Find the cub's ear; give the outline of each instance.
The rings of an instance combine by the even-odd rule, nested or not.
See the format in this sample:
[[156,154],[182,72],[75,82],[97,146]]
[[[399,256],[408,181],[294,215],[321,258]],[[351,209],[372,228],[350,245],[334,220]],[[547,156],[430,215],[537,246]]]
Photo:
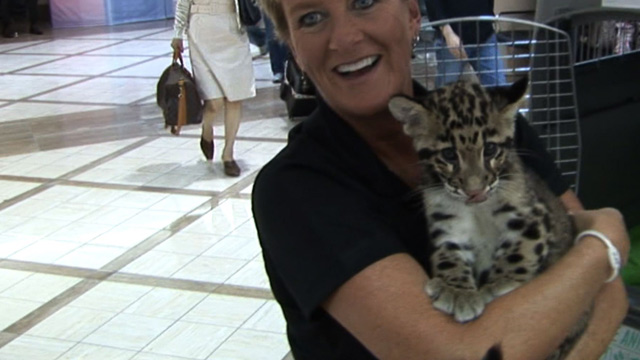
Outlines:
[[492,100],[501,114],[509,118],[514,118],[517,111],[528,90],[529,81],[528,76],[525,76],[520,79],[509,86],[505,86],[489,88],[488,91]]
[[393,116],[404,125],[403,127],[406,134],[413,137],[420,135],[423,135],[435,130],[433,127],[432,114],[423,104],[416,99],[411,98],[404,95],[396,95],[389,100],[388,107]]
[[388,107],[391,113],[397,120],[406,125],[419,121],[422,117],[426,116],[426,109],[417,101],[404,95],[395,95],[389,100]]

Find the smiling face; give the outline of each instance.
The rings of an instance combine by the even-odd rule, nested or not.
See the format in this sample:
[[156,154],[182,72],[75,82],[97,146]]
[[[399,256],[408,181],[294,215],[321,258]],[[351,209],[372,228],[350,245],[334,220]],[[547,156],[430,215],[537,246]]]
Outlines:
[[387,110],[387,102],[391,96],[399,93],[412,94],[411,71],[410,65],[412,40],[419,30],[420,15],[416,0],[281,0],[289,31],[288,42],[301,68],[310,77],[325,100],[336,112],[345,118],[358,118],[371,116]]

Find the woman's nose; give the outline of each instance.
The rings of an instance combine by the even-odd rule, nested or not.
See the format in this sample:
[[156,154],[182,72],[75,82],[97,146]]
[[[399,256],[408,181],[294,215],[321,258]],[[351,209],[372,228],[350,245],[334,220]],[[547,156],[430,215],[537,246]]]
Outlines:
[[335,50],[351,49],[356,43],[363,39],[363,33],[356,18],[349,14],[345,14],[340,16],[335,16],[333,20],[331,35],[329,46],[330,49]]

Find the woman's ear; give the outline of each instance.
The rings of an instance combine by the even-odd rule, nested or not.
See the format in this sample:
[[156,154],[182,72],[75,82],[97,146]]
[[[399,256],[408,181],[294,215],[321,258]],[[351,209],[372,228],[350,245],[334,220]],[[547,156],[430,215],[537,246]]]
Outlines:
[[409,8],[409,15],[410,27],[413,34],[419,34],[422,17],[420,10],[419,3],[418,5],[418,0],[407,0]]

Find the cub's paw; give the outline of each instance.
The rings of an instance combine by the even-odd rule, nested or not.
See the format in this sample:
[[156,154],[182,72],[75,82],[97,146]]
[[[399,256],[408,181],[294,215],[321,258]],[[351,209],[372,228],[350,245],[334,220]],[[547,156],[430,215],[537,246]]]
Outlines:
[[486,284],[482,287],[480,291],[484,300],[485,304],[490,302],[494,299],[510,292],[521,286],[522,283],[512,279],[502,278]]
[[425,287],[425,290],[432,300],[434,307],[446,313],[454,316],[455,320],[462,323],[473,320],[482,314],[485,304],[481,293],[476,290],[460,289],[449,285],[439,278],[429,280]]

